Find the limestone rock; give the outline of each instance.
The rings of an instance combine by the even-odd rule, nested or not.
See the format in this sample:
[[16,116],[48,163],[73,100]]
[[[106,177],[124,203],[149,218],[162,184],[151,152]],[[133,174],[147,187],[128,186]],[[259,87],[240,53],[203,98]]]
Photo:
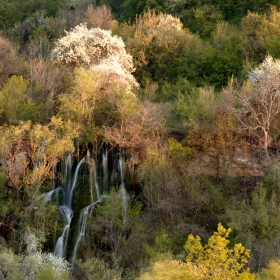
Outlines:
[[222,178],[226,176],[237,177],[264,177],[264,172],[265,166],[260,157],[259,157],[251,150],[247,147],[238,147],[230,154],[221,156],[215,156],[204,153],[201,153],[191,160],[190,161],[190,169],[193,173],[198,175],[203,174],[217,178]]

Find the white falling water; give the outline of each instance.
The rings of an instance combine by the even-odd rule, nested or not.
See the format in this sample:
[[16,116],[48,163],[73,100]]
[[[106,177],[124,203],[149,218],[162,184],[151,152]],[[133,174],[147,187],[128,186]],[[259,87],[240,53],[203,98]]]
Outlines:
[[[38,211],[40,211],[44,208],[47,203],[52,201],[52,197],[55,193],[56,194],[56,198],[59,196],[57,195],[59,191],[63,191],[64,190],[60,187],[59,187],[57,188],[56,188],[52,190],[45,194],[40,195],[38,198],[39,199],[43,198],[43,199],[39,207]],[[27,208],[32,208],[33,206],[33,204],[32,204]]]
[[[54,189],[45,196],[46,201],[53,201],[52,196],[61,190],[63,196],[63,200],[62,204],[59,208],[63,216],[64,224],[64,228],[62,234],[57,240],[54,251],[54,254],[63,259],[66,255],[67,246],[73,214],[73,199],[75,195],[80,168],[84,163],[89,169],[89,178],[90,204],[81,210],[77,228],[77,236],[74,244],[74,248],[72,254],[72,262],[74,262],[80,245],[85,235],[87,219],[92,213],[96,204],[101,203],[106,196],[101,194],[98,183],[97,166],[90,152],[88,150],[86,157],[80,160],[73,174],[72,169],[72,159],[70,153],[66,156],[62,170],[62,187]],[[121,157],[115,161],[115,168],[113,170],[115,178],[120,178],[120,186],[119,193],[122,199],[123,215],[123,221],[126,222],[128,217],[128,194],[125,188],[124,178],[125,168],[124,159]],[[103,177],[101,180],[104,191],[108,190],[108,155],[107,150],[103,153],[102,157]],[[119,172],[120,177],[115,175]]]
[[63,205],[68,205],[68,199],[70,194],[69,193],[71,189],[72,165],[72,161],[71,154],[69,153],[66,158],[65,163],[64,170],[62,173],[62,184],[64,191],[63,201]]
[[62,258],[65,256],[66,248],[69,234],[70,226],[73,215],[73,211],[69,208],[66,206],[61,206],[60,209],[63,215],[64,219],[64,223],[65,225],[62,234],[58,239],[54,250],[54,254],[59,257]]
[[71,178],[72,164],[71,157],[72,156],[68,155],[66,161],[63,178],[64,182],[63,181],[64,187],[64,198],[63,200],[64,202],[62,206],[60,206],[60,209],[63,216],[64,222],[64,228],[62,234],[58,239],[55,246],[54,253],[56,255],[59,257],[63,258],[65,255],[67,244],[70,227],[73,215],[72,204],[73,193],[75,189],[77,183],[78,173],[81,166],[85,160],[85,158],[82,159],[78,164],[74,173],[73,179],[71,184]]
[[108,189],[108,156],[107,149],[103,152],[102,159],[103,175],[103,191],[107,191]]
[[86,160],[87,164],[88,162],[89,168],[89,181],[90,187],[91,203],[95,202],[94,201],[94,193],[93,195],[94,187],[94,168],[95,168],[93,159],[91,157],[89,150],[87,151]]
[[73,179],[73,182],[71,186],[69,197],[67,199],[67,205],[70,207],[68,208],[72,208],[72,204],[73,194],[77,184],[77,181],[79,169],[81,166],[85,161],[85,156],[78,164],[75,171]]
[[97,180],[97,176],[96,165],[94,159],[91,157],[89,151],[87,154],[87,161],[89,165],[89,180],[90,184],[91,198],[92,203],[94,202],[93,193],[94,188],[96,193],[97,199],[98,200],[100,200],[101,195],[100,193],[100,189]]
[[125,188],[124,177],[124,166],[123,161],[124,161],[122,157],[120,157],[119,162],[119,166],[121,178],[121,186],[120,190],[122,197],[123,214],[123,218],[124,222],[127,220],[128,212],[127,214],[128,204],[128,194]]
[[[87,160],[90,166],[90,182],[91,186],[90,186],[92,201],[92,203],[81,210],[81,213],[79,218],[78,227],[78,232],[73,252],[72,257],[72,262],[74,262],[76,258],[77,251],[79,247],[81,241],[85,234],[86,226],[88,215],[91,215],[95,205],[101,202],[103,198],[104,197],[100,195],[100,192],[99,187],[97,182],[96,165],[92,157],[91,158],[88,152],[87,156]],[[96,194],[97,198],[97,201],[93,202],[93,184],[95,187]]]
[[79,219],[78,228],[78,233],[75,244],[72,256],[72,263],[76,260],[76,256],[79,245],[83,238],[85,234],[87,218],[88,218],[88,215],[91,215],[95,205],[101,202],[101,200],[99,200],[89,205],[82,209]]
[[99,202],[101,198],[101,196],[99,186],[97,181],[97,177],[96,166],[94,163],[94,180],[95,184],[94,182],[97,198]]
[[94,201],[94,185],[95,187],[94,180],[94,171],[92,166],[90,166],[89,173],[89,181],[90,187],[91,203],[95,202]]
[[[38,209],[38,213],[44,211],[45,207],[48,203],[52,202],[52,198],[55,193],[56,197],[56,201],[58,201],[58,192],[63,189],[60,187],[59,187],[52,190],[45,194],[40,195],[38,198],[40,200],[42,198],[43,198]],[[43,218],[42,230],[44,233],[45,225],[45,218]],[[26,209],[32,209],[34,205],[33,203]],[[44,214],[43,217],[45,217]]]

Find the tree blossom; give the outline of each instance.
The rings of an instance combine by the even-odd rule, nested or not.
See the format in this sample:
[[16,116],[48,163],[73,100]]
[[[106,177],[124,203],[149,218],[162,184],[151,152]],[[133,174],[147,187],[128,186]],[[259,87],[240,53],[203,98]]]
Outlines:
[[55,279],[65,279],[63,276],[69,272],[70,268],[70,264],[65,260],[61,258],[56,257],[53,253],[43,253],[41,250],[41,245],[38,238],[36,237],[34,233],[29,230],[27,230],[23,236],[26,247],[26,254],[22,256],[20,263],[20,279],[28,279],[32,280],[34,279],[38,279],[38,275],[45,269],[49,270],[51,269]]
[[58,40],[55,47],[52,52],[52,56],[55,61],[60,63],[64,63],[69,66],[75,66],[73,67],[81,66],[98,72],[100,79],[106,78],[108,82],[118,82],[122,84],[133,86],[139,86],[135,79],[131,74],[134,70],[132,56],[126,52],[124,43],[122,39],[116,35],[112,35],[111,31],[100,29],[102,28],[94,28],[88,29],[85,23],[81,23],[69,32],[66,31],[66,36]]
[[229,91],[232,93],[237,106],[233,109],[233,114],[237,119],[241,125],[242,130],[246,130],[258,140],[266,153],[267,157],[269,156],[268,151],[269,146],[271,146],[273,140],[275,141],[279,134],[279,124],[278,120],[280,113],[280,60],[273,59],[269,54],[262,63],[257,67],[251,70],[248,75],[248,81],[243,85],[241,89],[237,90],[230,86]]
[[116,82],[121,86],[126,87],[130,89],[133,87],[138,87],[138,84],[135,79],[134,76],[123,68],[114,57],[109,57],[109,58],[102,60],[102,62],[98,64],[91,66],[91,68],[90,69],[95,71],[99,74],[98,81],[100,87],[104,87],[104,83],[110,84]]
[[272,56],[268,55],[262,63],[257,67],[249,72],[248,79],[249,83],[254,87],[258,89],[258,91],[264,93],[262,94],[274,93],[272,94],[279,97],[280,91],[280,60],[276,59],[274,60]]

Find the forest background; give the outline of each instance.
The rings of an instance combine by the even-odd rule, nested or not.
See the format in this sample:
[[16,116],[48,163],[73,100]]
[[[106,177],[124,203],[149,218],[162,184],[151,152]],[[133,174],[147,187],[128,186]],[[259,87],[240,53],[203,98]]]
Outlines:
[[[253,1],[143,0],[91,0],[25,0],[0,0],[0,168],[0,279],[250,279],[278,279],[280,272],[280,171],[279,158],[280,106],[280,1],[257,0]],[[122,209],[116,185],[88,219],[86,235],[78,254],[78,260],[73,263],[59,258],[51,253],[56,239],[62,232],[61,214],[56,204],[48,203],[38,210],[43,194],[51,190],[53,180],[59,180],[59,174],[53,174],[53,166],[59,165],[68,151],[76,158],[78,150],[85,153],[88,146],[94,146],[96,151],[103,152],[104,145],[122,152],[126,160],[126,187],[129,194],[129,214],[125,224],[122,219]]]

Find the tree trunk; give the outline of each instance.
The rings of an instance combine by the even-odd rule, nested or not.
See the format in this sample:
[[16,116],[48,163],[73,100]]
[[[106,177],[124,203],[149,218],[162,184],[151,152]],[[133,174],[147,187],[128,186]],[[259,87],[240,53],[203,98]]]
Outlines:
[[264,140],[263,147],[267,158],[269,159],[269,155],[268,151],[269,141],[270,143],[269,138],[270,138],[268,132],[269,131],[264,130]]

